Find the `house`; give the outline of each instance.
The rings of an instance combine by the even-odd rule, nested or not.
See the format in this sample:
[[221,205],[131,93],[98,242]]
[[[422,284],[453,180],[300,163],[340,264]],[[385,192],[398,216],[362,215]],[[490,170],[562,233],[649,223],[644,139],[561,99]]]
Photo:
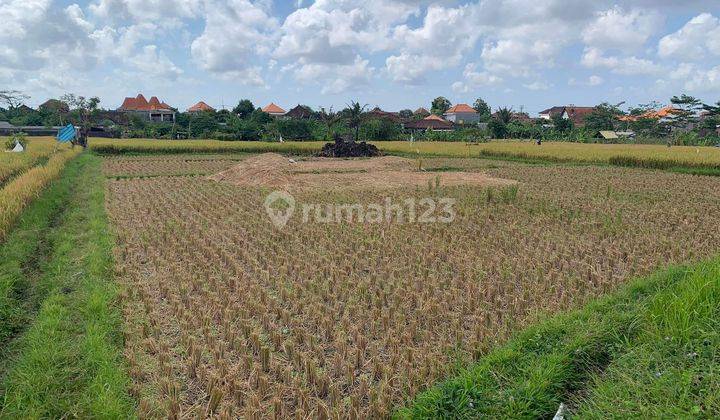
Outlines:
[[651,110],[639,115],[625,115],[618,117],[618,120],[626,122],[634,122],[643,119],[651,119],[658,120],[664,122],[674,118],[672,117],[682,111],[671,106],[667,106],[657,110]]
[[277,105],[273,103],[271,103],[263,108],[262,107],[262,111],[274,117],[281,117],[285,115],[286,113],[287,112]]
[[129,116],[134,115],[152,122],[175,122],[175,112],[170,106],[165,103],[160,101],[155,95],[148,102],[142,94],[138,94],[136,98],[126,97],[121,106],[116,110]]
[[570,119],[575,126],[583,126],[585,123],[585,117],[594,111],[595,107],[581,107],[573,105],[567,106],[557,106],[544,110],[539,113],[539,118],[547,120],[550,120],[557,115],[559,115],[564,119]]
[[458,104],[453,106],[444,113],[445,119],[453,123],[462,124],[475,124],[480,122],[480,116],[475,109],[466,104]]
[[39,105],[38,110],[40,111],[44,111],[62,113],[69,113],[69,108],[68,104],[62,101],[55,99],[49,99],[41,105]]
[[408,131],[449,131],[454,129],[453,123],[442,118],[436,115],[430,115],[420,120],[410,121],[403,123],[403,128]]
[[430,115],[430,112],[426,109],[422,107],[420,107],[413,112],[413,116],[417,118],[424,118]]
[[364,115],[368,118],[385,119],[395,122],[400,122],[401,118],[397,112],[390,112],[384,111],[378,107],[376,107]]
[[204,102],[202,101],[201,101],[187,109],[188,114],[189,113],[196,113],[206,111],[215,111],[215,109]]
[[0,121],[0,135],[4,136],[8,136],[13,134],[22,132],[29,136],[54,136],[58,133],[56,132],[62,127],[58,126],[51,127],[39,126],[16,126],[5,121]]
[[284,115],[287,117],[293,119],[310,119],[312,115],[312,111],[307,107],[299,104],[293,108]]

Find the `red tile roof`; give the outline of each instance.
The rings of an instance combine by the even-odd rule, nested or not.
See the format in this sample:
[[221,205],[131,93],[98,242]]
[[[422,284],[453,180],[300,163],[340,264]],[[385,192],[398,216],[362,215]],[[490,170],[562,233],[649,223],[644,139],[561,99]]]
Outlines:
[[445,114],[456,113],[477,113],[475,109],[466,104],[457,104],[448,109]]
[[165,103],[160,101],[157,97],[153,96],[149,102],[145,98],[142,94],[138,94],[136,98],[126,97],[123,102],[123,103],[118,110],[133,111],[143,111],[162,110],[166,110],[170,111],[171,107]]
[[263,108],[262,107],[262,111],[271,114],[284,114],[287,112],[275,104],[271,103]]
[[446,120],[436,115],[432,114],[424,118],[424,120],[433,120],[442,121],[446,121]]
[[657,111],[654,110],[646,112],[640,115],[630,115],[618,117],[619,120],[624,121],[636,121],[640,119],[659,119],[666,118],[678,113],[679,110],[671,106],[667,106]]
[[191,112],[210,111],[214,111],[215,109],[205,103],[205,102],[201,101],[196,104],[189,108],[188,108],[187,112]]

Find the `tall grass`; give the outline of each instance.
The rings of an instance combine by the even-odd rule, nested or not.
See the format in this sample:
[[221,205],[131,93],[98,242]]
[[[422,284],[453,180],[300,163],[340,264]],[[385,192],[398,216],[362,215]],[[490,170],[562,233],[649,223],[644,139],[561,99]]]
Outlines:
[[51,181],[59,176],[67,161],[71,159],[81,152],[81,148],[77,148],[63,151],[52,155],[45,165],[32,168],[6,184],[0,191],[0,241],[4,238],[14,222],[28,203],[38,196],[45,186]]
[[[612,144],[592,144],[561,142],[546,142],[539,146],[529,141],[496,141],[478,144],[472,144],[461,142],[423,142],[383,141],[373,143],[386,153],[411,156],[460,157],[477,157],[532,160],[554,162],[594,163],[657,169],[693,169],[696,173],[720,174],[720,148],[680,146],[669,147],[660,145]],[[92,139],[90,146],[93,151],[102,154],[194,153],[272,152],[298,154],[311,154],[319,151],[324,142],[228,142],[213,140],[146,140]]]
[[[71,147],[65,144],[58,144],[52,137],[32,137],[28,139],[28,146],[25,152],[19,153],[13,153],[0,151],[0,186],[27,170],[39,164],[44,163],[53,152],[57,150],[65,151]],[[0,137],[0,146],[3,146],[8,137]]]

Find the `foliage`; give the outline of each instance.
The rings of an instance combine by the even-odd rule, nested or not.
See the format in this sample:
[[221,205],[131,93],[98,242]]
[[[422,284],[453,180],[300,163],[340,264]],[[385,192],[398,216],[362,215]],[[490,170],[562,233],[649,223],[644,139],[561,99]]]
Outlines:
[[0,90],[0,103],[4,103],[11,109],[19,107],[25,100],[29,99],[29,96],[22,93],[22,92],[15,90]]
[[196,138],[200,137],[204,138],[208,138],[217,130],[218,126],[214,113],[206,112],[198,112],[189,117],[188,126],[188,131],[191,136]]
[[447,98],[441,96],[434,99],[431,104],[431,108],[430,113],[441,116],[450,108],[452,104]]
[[480,122],[489,122],[491,118],[491,107],[481,98],[479,98],[474,101],[473,108],[480,116]]
[[23,149],[27,150],[28,146],[27,134],[20,132],[20,133],[16,133],[9,137],[5,142],[5,150],[9,150],[13,149],[18,142],[23,148]]
[[381,141],[391,139],[397,139],[401,137],[402,131],[400,124],[386,118],[373,118],[364,120],[363,124],[360,131],[360,138],[365,141]]
[[412,110],[408,109],[404,109],[398,112],[399,117],[403,118],[404,119],[409,119],[413,118],[414,114]]
[[233,108],[233,113],[244,119],[249,117],[255,110],[253,103],[248,99],[244,99],[239,101],[238,105]]
[[497,118],[492,118],[488,124],[488,128],[490,132],[492,137],[498,139],[502,139],[507,138],[508,134],[508,128],[506,123],[501,120]]
[[614,130],[618,120],[617,119],[622,113],[617,107],[606,102],[605,102],[593,108],[595,109],[585,117],[585,128],[591,131]]
[[351,101],[351,103],[347,105],[347,107],[341,111],[341,115],[345,122],[348,127],[354,132],[353,137],[355,141],[359,141],[360,128],[363,122],[363,114],[368,105],[360,105],[360,103],[356,101]]
[[561,133],[566,133],[572,130],[574,125],[572,120],[569,118],[565,118],[560,114],[556,114],[551,117],[552,122],[555,130]]

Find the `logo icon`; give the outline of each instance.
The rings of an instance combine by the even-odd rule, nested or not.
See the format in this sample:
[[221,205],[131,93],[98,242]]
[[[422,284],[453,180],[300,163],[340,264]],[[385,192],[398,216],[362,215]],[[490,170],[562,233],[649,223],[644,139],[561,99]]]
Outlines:
[[284,227],[292,216],[295,210],[296,203],[294,197],[286,191],[274,191],[265,198],[264,206],[267,213],[273,224],[280,229]]

